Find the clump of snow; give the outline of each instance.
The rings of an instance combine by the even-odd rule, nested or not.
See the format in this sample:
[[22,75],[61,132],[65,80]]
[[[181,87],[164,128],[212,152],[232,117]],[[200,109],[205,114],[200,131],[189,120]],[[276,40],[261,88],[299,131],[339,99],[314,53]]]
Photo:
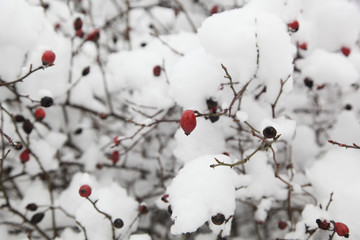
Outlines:
[[[169,201],[173,212],[171,217],[175,224],[171,228],[172,234],[179,234],[195,231],[207,221],[211,221],[211,217],[219,213],[223,214],[226,219],[233,215],[235,210],[235,190],[234,179],[236,175],[232,168],[220,166],[213,169],[209,166],[216,163],[215,158],[226,163],[232,163],[231,159],[224,155],[206,155],[195,159],[185,164],[166,191],[169,195]],[[229,235],[229,231],[224,231],[223,236]],[[221,229],[217,228],[215,233],[219,233]],[[231,225],[230,221],[225,225]]]
[[237,112],[236,113],[236,118],[241,122],[243,122],[247,120],[248,118],[248,113],[243,111],[239,111]]
[[129,240],[150,240],[152,239],[150,235],[148,234],[134,234],[130,236]]
[[255,212],[255,216],[256,221],[265,222],[266,219],[268,214],[267,213],[271,208],[272,206],[273,198],[265,198],[260,201],[260,202],[257,206],[257,208]]
[[320,84],[329,83],[333,84],[337,84],[344,87],[351,84],[356,82],[359,78],[359,74],[355,67],[348,61],[346,57],[339,53],[332,53],[321,49],[317,49],[310,55],[306,58],[297,62],[297,65],[301,70],[303,76],[311,78],[315,83]]

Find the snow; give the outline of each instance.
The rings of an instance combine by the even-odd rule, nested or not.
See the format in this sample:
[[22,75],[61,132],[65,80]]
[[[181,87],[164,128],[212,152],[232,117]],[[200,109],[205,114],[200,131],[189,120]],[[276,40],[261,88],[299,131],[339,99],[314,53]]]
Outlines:
[[[227,163],[232,163],[231,159],[224,155],[205,155],[188,162],[179,172],[166,191],[169,196],[169,202],[173,212],[171,217],[175,224],[171,228],[171,232],[174,234],[193,232],[207,221],[211,221],[211,217],[219,213],[224,214],[225,220],[234,214],[235,206],[235,193],[234,178],[236,177],[233,170],[227,167],[218,167],[213,169],[209,167],[212,164],[216,163],[214,158]],[[223,234],[225,236],[229,234],[229,228],[228,231],[224,231]],[[218,227],[216,233],[221,232]]]

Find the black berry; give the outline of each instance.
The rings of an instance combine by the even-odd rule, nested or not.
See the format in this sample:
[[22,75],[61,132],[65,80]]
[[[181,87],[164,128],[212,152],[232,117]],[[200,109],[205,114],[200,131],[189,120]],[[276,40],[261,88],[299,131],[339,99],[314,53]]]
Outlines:
[[90,70],[90,66],[86,67],[85,67],[82,72],[82,76],[85,76],[89,74]]
[[209,116],[210,121],[213,123],[219,120],[219,116]]
[[275,128],[271,126],[266,127],[263,131],[263,134],[265,138],[274,138],[276,136],[277,132]]
[[35,224],[39,223],[44,217],[44,213],[42,212],[38,213],[35,213],[37,214],[33,215],[30,221],[30,223]]
[[46,107],[51,107],[53,104],[53,99],[50,97],[49,98],[48,96],[41,98],[41,102],[40,100],[41,106],[48,108]]
[[32,131],[34,126],[33,125],[30,120],[26,119],[25,121],[24,119],[23,126],[23,130],[28,134],[30,134]]
[[74,133],[76,135],[78,135],[82,133],[82,128],[79,128],[75,130]]
[[352,105],[348,104],[346,104],[344,108],[349,111],[352,110]]
[[215,112],[218,104],[217,102],[210,98],[211,99],[207,99],[206,102],[208,108],[211,112]]
[[14,118],[15,122],[19,122],[17,123],[22,122],[26,119],[21,115],[16,115]]
[[35,203],[31,203],[27,205],[26,208],[27,210],[32,211],[36,211],[38,207]]
[[219,213],[218,214],[214,216],[213,215],[211,219],[212,221],[215,225],[219,225],[223,224],[225,220],[225,216],[223,214]]
[[114,220],[114,227],[117,228],[122,228],[124,224],[122,219],[118,218]]
[[305,86],[309,88],[309,89],[313,89],[312,88],[314,84],[313,80],[312,80],[309,78],[305,78],[304,81]]
[[171,205],[169,205],[167,211],[168,209],[169,214],[172,215],[172,211],[173,213]]

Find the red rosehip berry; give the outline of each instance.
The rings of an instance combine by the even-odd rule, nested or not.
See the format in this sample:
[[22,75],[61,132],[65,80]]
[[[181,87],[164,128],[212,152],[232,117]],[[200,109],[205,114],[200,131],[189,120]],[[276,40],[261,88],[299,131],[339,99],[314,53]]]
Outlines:
[[301,42],[303,43],[298,43],[298,47],[303,50],[307,50],[307,43],[305,42]]
[[80,30],[76,30],[76,34],[75,35],[80,38],[83,38],[85,34],[84,33],[82,29],[78,29]]
[[350,237],[349,236],[349,228],[345,224],[340,222],[336,222],[334,226],[334,231],[340,236],[344,236],[346,238]]
[[21,156],[19,156],[22,163],[24,163],[28,161],[29,161],[30,157],[30,151],[29,149],[25,149],[20,155]]
[[158,65],[154,67],[153,70],[153,75],[156,76],[160,76],[162,68],[161,70],[161,66]]
[[345,47],[345,46],[341,48],[341,52],[346,56],[349,56],[351,52],[351,49],[347,47]]
[[283,230],[287,227],[287,223],[284,221],[279,221],[278,225],[279,229]]
[[218,13],[218,7],[219,6],[215,5],[210,9],[210,14],[212,15]]
[[196,125],[196,118],[194,112],[195,111],[190,110],[186,110],[182,115],[180,122],[181,127],[184,131],[185,134],[188,135],[195,129]]
[[45,118],[46,115],[44,109],[40,107],[41,108],[38,108],[36,109],[34,114],[37,121],[40,121]]
[[93,32],[92,32],[88,35],[86,40],[90,41],[97,42],[100,37],[100,30],[98,29],[94,29]]
[[55,56],[56,57],[54,52],[50,50],[46,51],[45,51],[42,56],[42,62],[44,66],[52,65],[55,60]]
[[81,197],[85,197],[86,198],[90,196],[91,194],[92,189],[91,188],[89,185],[82,185],[79,190],[79,193]]
[[323,220],[317,219],[316,222],[318,226],[319,229],[325,230],[329,230],[330,227],[330,223],[325,220]]
[[121,144],[121,139],[120,141],[118,136],[115,136],[113,139],[113,143],[117,146]]
[[120,156],[118,151],[113,151],[112,156],[111,154],[111,159],[113,163],[114,164],[115,164],[120,160]]
[[75,19],[73,24],[74,26],[74,28],[76,31],[82,29],[83,22],[82,21],[80,17],[79,17]]
[[294,21],[287,24],[290,30],[295,32],[298,31],[299,27],[299,22],[296,20],[294,20]]

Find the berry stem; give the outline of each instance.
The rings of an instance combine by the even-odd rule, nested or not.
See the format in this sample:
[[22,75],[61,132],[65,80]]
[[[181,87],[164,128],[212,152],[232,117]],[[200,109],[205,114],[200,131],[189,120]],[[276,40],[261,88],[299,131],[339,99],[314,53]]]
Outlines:
[[115,234],[115,228],[114,224],[112,220],[112,217],[108,214],[100,210],[96,205],[96,204],[98,200],[94,201],[93,201],[89,198],[87,197],[86,199],[92,204],[96,211],[105,216],[109,221],[111,225],[112,235],[112,239],[114,240],[116,239]]
[[[0,87],[3,86],[8,86],[16,83],[19,82],[23,81],[24,79],[33,73],[41,69],[44,70],[46,68],[45,66],[40,66],[35,69],[32,69],[32,65],[31,63],[29,70],[29,72],[22,77],[19,78],[19,79],[9,82],[4,82],[4,81],[0,79],[1,83],[0,82]],[[48,65],[50,66],[46,66],[49,67],[53,66],[52,65]]]

